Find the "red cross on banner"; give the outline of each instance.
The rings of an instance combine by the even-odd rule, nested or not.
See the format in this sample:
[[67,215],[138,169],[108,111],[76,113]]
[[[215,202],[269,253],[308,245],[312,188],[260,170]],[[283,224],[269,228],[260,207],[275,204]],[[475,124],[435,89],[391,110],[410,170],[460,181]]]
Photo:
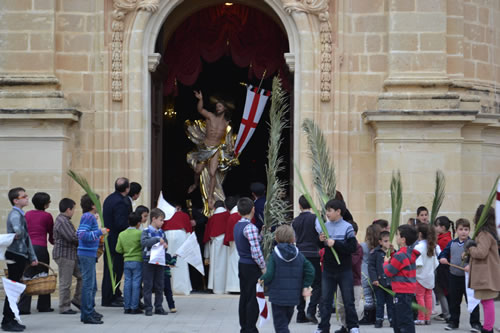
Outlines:
[[247,93],[244,111],[235,145],[235,154],[236,158],[240,154],[247,144],[252,136],[259,122],[268,99],[272,92],[261,89],[259,93],[259,89],[249,85],[247,88]]

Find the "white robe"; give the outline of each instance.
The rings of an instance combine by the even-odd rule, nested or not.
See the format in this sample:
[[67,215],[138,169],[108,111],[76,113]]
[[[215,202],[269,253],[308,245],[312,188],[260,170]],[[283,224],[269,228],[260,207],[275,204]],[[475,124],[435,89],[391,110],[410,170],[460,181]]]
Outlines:
[[[192,289],[189,272],[189,268],[187,262],[180,257],[177,257],[176,267],[171,268],[172,280],[172,290],[173,294],[180,294],[189,295]],[[183,229],[179,230],[169,230],[165,231],[168,242],[168,247],[167,252],[173,256],[175,252],[190,235]]]
[[225,291],[226,293],[233,292],[240,292],[239,280],[238,273],[238,267],[239,257],[237,249],[234,241],[231,241],[229,247],[227,247],[227,258],[226,281]]
[[215,237],[211,237],[210,244],[209,256],[210,260],[209,272],[209,276],[207,288],[213,290],[214,294],[223,294],[225,291],[226,278],[227,256],[227,247],[223,243],[224,238],[224,234]]

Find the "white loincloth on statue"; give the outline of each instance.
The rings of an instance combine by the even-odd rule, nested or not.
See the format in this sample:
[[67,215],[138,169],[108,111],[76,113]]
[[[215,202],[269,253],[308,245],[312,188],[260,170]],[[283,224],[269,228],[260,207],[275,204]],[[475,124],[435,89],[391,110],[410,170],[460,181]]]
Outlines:
[[[175,267],[171,268],[172,278],[172,290],[173,294],[180,294],[189,295],[192,289],[189,272],[189,268],[187,262],[180,257],[178,257]],[[170,255],[174,255],[176,250],[182,245],[184,241],[188,238],[189,234],[182,229],[180,230],[169,230],[165,231],[168,243],[168,247],[167,251]]]
[[226,293],[233,292],[240,292],[238,269],[239,255],[234,241],[231,241],[229,247],[227,247],[227,258],[226,281],[225,291]]
[[225,291],[226,278],[227,256],[227,247],[223,243],[224,238],[224,234],[223,234],[216,237],[212,237],[210,241],[210,257],[209,276],[207,288],[213,290],[214,294],[223,294]]

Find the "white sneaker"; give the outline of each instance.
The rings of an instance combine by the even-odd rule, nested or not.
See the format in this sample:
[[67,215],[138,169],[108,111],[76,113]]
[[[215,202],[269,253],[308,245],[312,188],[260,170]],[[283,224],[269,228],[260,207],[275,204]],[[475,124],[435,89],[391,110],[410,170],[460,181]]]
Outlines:
[[351,328],[349,332],[352,333],[359,333],[359,328],[355,327],[353,328]]

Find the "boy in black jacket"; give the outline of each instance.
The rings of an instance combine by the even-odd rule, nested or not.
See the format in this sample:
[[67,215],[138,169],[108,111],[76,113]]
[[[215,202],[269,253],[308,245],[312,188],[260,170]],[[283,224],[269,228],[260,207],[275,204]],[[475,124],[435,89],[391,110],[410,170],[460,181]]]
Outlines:
[[339,284],[345,309],[347,329],[352,333],[358,333],[358,319],[354,303],[354,297],[352,267],[352,254],[357,250],[357,242],[353,227],[350,223],[346,222],[342,217],[346,210],[344,202],[337,200],[329,200],[326,205],[326,216],[328,220],[325,224],[329,235],[320,234],[320,241],[324,242],[324,247],[329,247],[334,249],[338,255],[340,263],[337,262],[330,248],[326,248],[324,257],[322,277],[321,316],[321,320],[315,333],[328,333],[330,330],[330,321],[334,294]]
[[379,287],[381,286],[391,290],[391,282],[384,272],[383,263],[384,265],[384,258],[390,248],[390,233],[387,231],[382,231],[379,236],[379,246],[376,247],[370,255],[368,265],[368,271],[370,280],[372,283],[376,297],[376,319],[375,328],[382,328],[384,319],[384,303],[386,304],[388,317],[391,326],[392,328],[393,300],[392,296],[381,288]]

